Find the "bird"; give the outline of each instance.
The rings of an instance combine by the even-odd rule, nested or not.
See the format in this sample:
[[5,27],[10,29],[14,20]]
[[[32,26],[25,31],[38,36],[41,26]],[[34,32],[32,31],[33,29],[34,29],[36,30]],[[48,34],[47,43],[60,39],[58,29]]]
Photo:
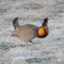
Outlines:
[[28,42],[32,42],[32,39],[37,38],[44,38],[48,36],[49,32],[47,24],[48,24],[48,18],[44,18],[44,21],[40,27],[30,24],[26,24],[21,26],[19,25],[18,20],[20,18],[16,17],[13,21],[13,25],[14,29],[12,32],[12,36],[19,38],[21,41],[25,42],[27,46],[29,46]]

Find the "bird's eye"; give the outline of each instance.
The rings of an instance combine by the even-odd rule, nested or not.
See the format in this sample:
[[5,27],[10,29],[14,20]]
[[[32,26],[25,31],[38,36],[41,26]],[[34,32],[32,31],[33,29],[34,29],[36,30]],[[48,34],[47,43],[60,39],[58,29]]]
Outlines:
[[46,26],[43,27],[46,29],[48,29],[48,27]]

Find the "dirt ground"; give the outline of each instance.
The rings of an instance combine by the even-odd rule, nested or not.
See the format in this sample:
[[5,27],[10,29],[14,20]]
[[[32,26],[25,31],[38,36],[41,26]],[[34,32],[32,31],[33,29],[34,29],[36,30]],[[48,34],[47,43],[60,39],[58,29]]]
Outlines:
[[[64,0],[0,0],[0,64],[64,64]],[[20,25],[31,24],[38,26],[41,26],[42,23],[44,18],[47,17],[49,18],[48,23],[49,30],[49,34],[48,37],[44,38],[45,39],[40,39],[36,38],[32,41],[34,42],[32,43],[29,42],[30,46],[26,46],[24,42],[23,42],[19,39],[15,37],[12,37],[11,34],[14,29],[12,23],[12,22],[15,17],[19,17],[19,21]]]

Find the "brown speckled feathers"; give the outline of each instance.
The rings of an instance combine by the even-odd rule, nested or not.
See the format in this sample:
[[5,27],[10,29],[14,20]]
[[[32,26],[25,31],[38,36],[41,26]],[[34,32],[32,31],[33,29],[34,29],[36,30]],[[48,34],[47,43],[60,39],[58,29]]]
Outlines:
[[22,41],[27,42],[31,40],[35,37],[37,36],[37,32],[36,34],[38,28],[39,27],[37,27],[33,25],[23,25],[25,26],[21,26],[17,28],[16,29],[16,30],[12,32],[12,36],[13,35],[20,38]]

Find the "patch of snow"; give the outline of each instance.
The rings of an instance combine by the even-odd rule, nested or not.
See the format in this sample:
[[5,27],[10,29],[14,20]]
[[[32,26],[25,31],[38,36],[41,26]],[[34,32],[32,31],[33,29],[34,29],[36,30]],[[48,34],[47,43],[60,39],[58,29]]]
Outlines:
[[51,49],[55,49],[59,47],[57,46],[53,46],[51,47],[46,47],[47,50]]
[[49,0],[49,5],[55,5],[57,3],[53,0]]
[[62,62],[63,61],[60,57],[58,60],[58,62]]
[[35,58],[32,56],[26,57],[22,56],[20,57],[15,57],[11,59],[14,60],[23,60],[31,58]]
[[47,25],[51,26],[54,26],[56,24],[54,23],[51,23]]
[[60,36],[63,38],[64,38],[64,35]]
[[14,51],[14,54],[16,54],[20,52],[21,50],[21,52],[25,50],[23,49],[25,48]]
[[13,5],[16,7],[19,7],[21,5],[18,3]]
[[62,0],[59,0],[59,2],[62,2]]
[[58,24],[58,26],[62,27],[63,25],[64,27],[64,24]]

